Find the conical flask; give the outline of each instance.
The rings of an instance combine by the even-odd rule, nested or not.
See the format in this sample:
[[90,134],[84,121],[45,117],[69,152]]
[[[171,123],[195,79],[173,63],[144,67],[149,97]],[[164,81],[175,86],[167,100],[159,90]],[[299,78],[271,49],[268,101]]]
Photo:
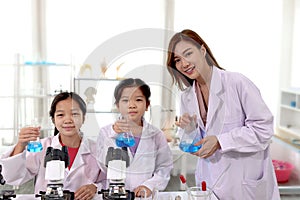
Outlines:
[[191,118],[190,123],[183,129],[183,133],[180,140],[179,147],[182,151],[186,152],[191,153],[197,152],[202,146],[202,145],[197,146],[194,144],[198,142],[202,139],[201,130],[201,129],[198,125],[195,118]]
[[[116,145],[119,147],[131,147],[135,145],[135,142],[134,137],[131,131],[130,130],[127,132],[119,133],[117,137],[116,138]],[[128,117],[124,116],[120,116],[119,120],[127,120],[125,121],[129,122],[128,119],[129,121]]]

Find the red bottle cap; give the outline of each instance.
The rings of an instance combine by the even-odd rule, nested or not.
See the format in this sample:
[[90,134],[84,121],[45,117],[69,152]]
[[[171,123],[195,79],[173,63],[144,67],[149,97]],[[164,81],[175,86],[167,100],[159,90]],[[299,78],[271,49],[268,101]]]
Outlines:
[[180,179],[183,184],[187,183],[186,182],[186,180],[184,176],[182,175],[180,175]]
[[202,191],[206,191],[206,182],[204,181],[203,180],[201,184],[202,188]]

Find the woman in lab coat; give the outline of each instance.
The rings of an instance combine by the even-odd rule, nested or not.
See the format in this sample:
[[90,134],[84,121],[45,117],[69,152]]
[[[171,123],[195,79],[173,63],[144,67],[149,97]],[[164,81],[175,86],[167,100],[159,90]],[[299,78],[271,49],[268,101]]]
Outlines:
[[55,131],[59,131],[57,135],[41,139],[43,150],[40,152],[30,152],[26,151],[26,145],[29,141],[36,140],[40,133],[40,127],[25,127],[20,130],[19,136],[17,144],[1,156],[0,162],[3,167],[3,176],[7,183],[11,185],[20,185],[35,177],[35,193],[37,194],[41,191],[46,191],[48,182],[45,178],[45,173],[44,160],[47,148],[52,147],[55,149],[61,149],[63,145],[68,147],[68,151],[70,163],[65,172],[63,182],[63,189],[74,192],[76,199],[92,199],[97,191],[97,187],[101,190],[101,180],[106,178],[98,166],[95,156],[96,150],[96,142],[85,137],[79,130],[84,122],[86,111],[86,105],[80,96],[72,92],[64,92],[57,95],[54,99],[51,106],[50,115],[55,126]]
[[135,193],[135,196],[145,196],[149,197],[154,189],[159,190],[164,190],[166,187],[170,178],[170,171],[172,170],[173,166],[172,154],[162,131],[148,123],[143,117],[150,104],[150,96],[151,94],[150,87],[141,80],[129,78],[122,81],[117,85],[114,92],[115,102],[117,108],[122,116],[128,116],[128,118],[117,120],[114,124],[110,124],[101,128],[97,140],[99,164],[100,163],[106,171],[106,156],[109,147],[117,148],[116,139],[119,133],[131,131],[133,134],[135,141],[135,145],[131,147],[124,147],[127,151],[129,158],[129,165],[126,170],[125,188]]
[[199,126],[203,131],[202,140],[195,145],[202,145],[202,148],[193,154],[199,156],[195,174],[196,184],[199,185],[202,181],[206,181],[209,188],[213,187],[215,194],[221,199],[258,199],[271,200],[280,199],[275,174],[270,156],[269,147],[273,133],[273,116],[264,102],[257,87],[247,78],[241,74],[226,71],[219,66],[210,49],[200,36],[192,30],[184,30],[175,34],[171,39],[169,43],[167,65],[174,82],[182,92],[181,99],[181,116],[177,124],[179,127],[184,128],[193,117],[196,118]]

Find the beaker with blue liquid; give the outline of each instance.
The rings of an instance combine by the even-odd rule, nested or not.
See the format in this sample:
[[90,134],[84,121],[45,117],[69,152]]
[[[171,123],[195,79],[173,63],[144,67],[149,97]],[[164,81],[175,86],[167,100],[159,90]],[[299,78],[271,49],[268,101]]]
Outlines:
[[27,151],[32,152],[41,152],[43,148],[42,144],[38,138],[36,141],[30,141],[27,146]]
[[[135,140],[133,135],[131,131],[130,130],[127,132],[119,133],[116,138],[116,145],[119,147],[131,147],[135,145]],[[126,120],[128,123],[128,117],[121,116],[119,119],[122,120]]]
[[[38,136],[37,139],[34,141],[29,141],[27,145],[27,151],[30,152],[41,152],[43,149],[42,142],[41,144],[40,139]],[[35,120],[33,120],[32,123],[33,124],[27,127],[34,127],[39,129],[39,133],[41,131],[41,127],[39,123]]]
[[117,138],[116,139],[116,145],[119,147],[131,147],[135,145],[135,141],[133,136],[131,132],[131,131],[127,132],[126,132],[118,134]]
[[194,145],[202,139],[202,134],[201,132],[202,130],[198,125],[196,121],[196,119],[191,119],[189,124],[183,129],[183,133],[180,140],[179,147],[182,151],[186,152],[191,153],[197,152],[202,146],[203,145]]

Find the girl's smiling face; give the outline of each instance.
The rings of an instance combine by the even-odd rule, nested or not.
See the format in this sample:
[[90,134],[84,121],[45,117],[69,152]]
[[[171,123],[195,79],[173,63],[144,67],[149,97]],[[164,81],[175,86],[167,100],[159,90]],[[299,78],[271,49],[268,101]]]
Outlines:
[[80,108],[78,103],[70,98],[61,101],[57,103],[56,108],[54,115],[54,123],[60,134],[71,137],[75,135],[78,136],[79,132],[84,120],[82,111]]
[[141,120],[144,114],[147,109],[146,97],[143,94],[141,90],[137,87],[128,87],[123,89],[120,100],[117,104],[117,107],[122,116],[128,116],[128,118],[136,123],[136,124],[141,125]]

